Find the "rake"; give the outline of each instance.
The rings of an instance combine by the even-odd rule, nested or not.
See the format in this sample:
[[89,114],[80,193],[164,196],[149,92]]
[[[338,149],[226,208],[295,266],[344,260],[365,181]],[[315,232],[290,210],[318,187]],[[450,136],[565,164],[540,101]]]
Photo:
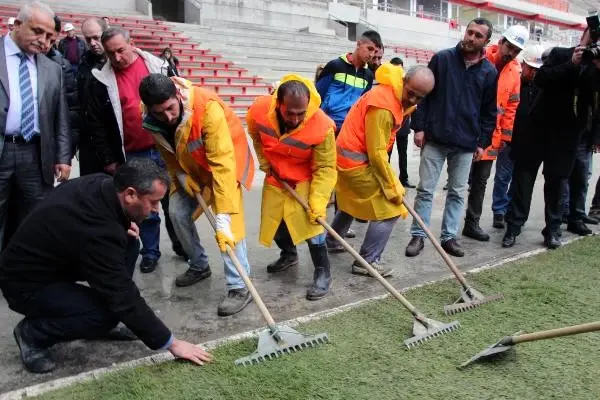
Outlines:
[[[234,250],[227,246],[226,252],[231,259],[237,271],[243,280],[253,299],[267,323],[267,328],[258,334],[258,345],[257,350],[248,356],[235,360],[235,365],[253,365],[312,347],[324,344],[328,342],[328,335],[324,333],[313,335],[309,335],[301,333],[289,327],[277,325],[261,298],[258,292],[245,271],[235,254]],[[195,196],[199,204],[207,217],[212,228],[216,231],[216,224],[215,217],[200,193],[196,193]],[[185,183],[185,174],[179,174],[178,179],[183,186]]]
[[522,343],[540,340],[550,339],[565,336],[597,331],[600,331],[600,321],[583,324],[525,334],[518,332],[510,336],[506,336],[496,343],[487,348],[476,355],[469,360],[459,366],[459,368],[463,368],[471,364],[480,360],[489,358],[493,356],[498,356],[507,352],[512,349],[516,345]]
[[502,300],[504,298],[503,294],[498,294],[486,296],[472,287],[445,251],[421,218],[405,200],[404,205],[417,223],[423,230],[454,275],[462,287],[460,296],[453,304],[444,306],[444,311],[446,315],[450,315],[461,312],[470,310],[486,303]]
[[[341,237],[323,218],[319,217],[316,221],[325,228],[329,234],[337,240],[354,258],[361,266],[368,270],[371,275],[376,279],[411,313],[414,318],[412,337],[403,341],[407,348],[410,349],[432,338],[440,336],[458,329],[460,325],[458,321],[454,321],[449,323],[445,323],[428,318],[413,305],[384,278]],[[286,182],[278,178],[279,181],[283,186],[302,206],[306,211],[310,211],[310,208],[306,201]]]

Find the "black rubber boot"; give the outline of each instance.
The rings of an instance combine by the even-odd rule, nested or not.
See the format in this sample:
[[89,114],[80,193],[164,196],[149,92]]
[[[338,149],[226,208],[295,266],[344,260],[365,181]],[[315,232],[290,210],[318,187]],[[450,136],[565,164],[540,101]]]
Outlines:
[[298,258],[297,254],[291,253],[282,253],[279,258],[275,261],[267,265],[267,273],[275,273],[287,270],[291,267],[298,265]]
[[306,296],[307,300],[317,300],[323,298],[328,292],[330,287],[331,281],[330,265],[326,246],[325,244],[317,246],[309,246],[309,249],[314,266],[313,283],[307,291],[307,295]]

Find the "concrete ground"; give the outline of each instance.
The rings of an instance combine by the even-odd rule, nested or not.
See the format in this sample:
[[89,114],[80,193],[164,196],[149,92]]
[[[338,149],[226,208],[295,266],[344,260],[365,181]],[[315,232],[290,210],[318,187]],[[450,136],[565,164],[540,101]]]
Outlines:
[[[264,322],[254,303],[238,315],[224,319],[217,316],[216,308],[225,293],[221,258],[207,223],[203,217],[197,224],[201,239],[207,246],[213,272],[212,277],[189,288],[175,288],[174,277],[186,270],[186,264],[171,251],[169,240],[163,228],[161,240],[162,257],[156,272],[142,276],[137,270],[133,278],[151,306],[173,331],[177,337],[199,343],[264,326]],[[258,244],[262,174],[257,174],[256,186],[245,195],[249,258],[254,269],[252,278],[277,322],[324,310],[385,293],[384,288],[373,279],[350,274],[351,256],[347,254],[331,256],[333,284],[330,294],[320,301],[310,302],[305,300],[305,292],[312,279],[312,266],[306,245],[299,246],[300,263],[298,267],[278,275],[266,274],[266,265],[278,256],[277,248],[264,248]],[[31,374],[24,370],[12,334],[13,327],[22,317],[8,309],[5,300],[0,298],[0,393],[152,354],[141,342],[79,341],[56,345],[52,351],[59,367],[52,373],[43,375]],[[503,249],[500,244],[504,232],[492,228],[491,197],[492,178],[488,184],[487,196],[481,226],[491,234],[491,241],[483,244],[467,238],[461,240],[467,256],[453,259],[464,271],[543,246],[540,231],[544,227],[542,187],[543,181],[540,175],[536,186],[531,215],[516,246],[510,249]],[[383,264],[394,269],[396,274],[389,281],[398,289],[448,276],[449,271],[431,244],[427,242],[424,252],[417,258],[406,258],[403,251],[409,240],[410,218],[397,224],[383,256]],[[445,196],[443,189],[445,174],[440,180],[434,201],[431,227],[435,234],[439,234]],[[415,152],[409,163],[409,174],[413,183],[418,182],[418,154]],[[365,224],[355,223],[353,227],[357,232],[357,238],[348,241],[358,250],[366,228]],[[597,165],[591,181],[592,186],[588,197],[590,201],[600,169]],[[410,204],[414,203],[415,189],[409,189],[407,193]],[[563,238],[572,236],[565,231]],[[397,169],[396,154],[393,163]]]

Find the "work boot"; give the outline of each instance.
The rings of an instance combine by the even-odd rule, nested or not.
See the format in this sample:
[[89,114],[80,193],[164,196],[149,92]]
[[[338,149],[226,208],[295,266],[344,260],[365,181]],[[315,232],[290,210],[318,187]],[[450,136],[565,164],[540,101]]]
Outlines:
[[306,295],[307,300],[317,300],[323,298],[328,293],[331,282],[330,265],[327,253],[327,247],[323,245],[324,246],[313,246],[309,247],[310,254],[314,265],[313,282]]
[[544,237],[544,245],[549,249],[555,249],[561,246],[562,244],[558,236],[555,232],[553,232],[549,235]]
[[516,242],[516,238],[520,233],[521,232],[517,229],[513,228],[509,225],[503,238],[502,243],[502,247],[507,248],[509,248],[514,246]]
[[356,236],[356,234],[354,230],[350,229],[349,228],[345,235],[346,238],[355,238]]
[[568,223],[567,227],[567,231],[574,233],[581,236],[585,236],[593,234],[592,230],[587,227],[582,221],[577,221],[579,222],[574,222]]
[[298,265],[298,257],[296,253],[286,253],[288,254],[283,254],[274,262],[270,263],[267,267],[267,273],[275,273],[279,272],[284,271],[290,268]]
[[406,257],[414,257],[420,254],[424,247],[424,238],[422,237],[416,236],[412,236],[412,237],[409,243],[406,248],[405,253]]
[[176,255],[185,259],[186,261],[189,260],[189,256],[188,255],[185,251],[181,243],[182,242],[177,241],[172,243],[172,249]]
[[158,259],[146,258],[142,258],[141,262],[140,263],[140,271],[143,273],[150,273],[154,271],[157,267],[158,263]]
[[412,184],[408,181],[405,182],[403,182],[402,185],[404,188],[416,188],[416,186]]
[[504,229],[505,227],[505,219],[504,215],[500,214],[494,214],[493,219],[493,227],[499,229]]
[[180,275],[176,278],[175,283],[177,287],[183,287],[190,286],[198,282],[211,276],[212,273],[208,264],[205,269],[199,270],[190,268],[184,273]]
[[[562,229],[560,228],[559,227],[555,233],[555,235],[559,238],[563,237],[562,236]],[[545,226],[541,232],[541,233],[544,237],[548,236],[548,230]]]
[[48,373],[55,369],[55,364],[48,349],[36,345],[34,341],[29,338],[27,334],[27,323],[26,319],[22,319],[15,327],[13,333],[15,340],[19,348],[22,361],[27,370],[33,373]]
[[230,316],[238,313],[244,309],[252,300],[252,297],[249,292],[246,288],[240,288],[238,289],[233,289],[229,290],[227,295],[218,307],[218,315],[223,317],[226,316]]
[[587,215],[585,215],[582,217],[582,221],[584,224],[591,225],[598,225],[600,222],[598,219]]
[[[393,269],[386,269],[380,265],[376,261],[370,265],[383,277],[388,277],[393,275]],[[352,263],[352,274],[367,276],[372,277],[368,270],[356,262]]]
[[457,240],[453,238],[446,241],[441,245],[444,250],[449,254],[456,257],[462,257],[464,256],[464,252],[461,246]]
[[462,235],[482,242],[489,241],[490,237],[487,233],[483,231],[481,227],[477,224],[473,223],[466,223],[462,231]]

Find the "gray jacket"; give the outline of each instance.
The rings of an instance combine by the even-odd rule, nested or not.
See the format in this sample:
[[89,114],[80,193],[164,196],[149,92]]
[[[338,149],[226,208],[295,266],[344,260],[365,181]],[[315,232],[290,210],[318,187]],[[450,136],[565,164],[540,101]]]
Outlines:
[[[71,138],[69,120],[69,111],[67,106],[63,88],[63,80],[61,67],[43,54],[35,56],[37,67],[38,95],[38,112],[41,141],[41,163],[44,182],[50,185],[54,184],[54,164],[71,164]],[[9,105],[9,82],[4,49],[4,36],[0,40],[0,136],[4,136]],[[0,141],[0,154],[2,154],[4,142],[3,137]]]

